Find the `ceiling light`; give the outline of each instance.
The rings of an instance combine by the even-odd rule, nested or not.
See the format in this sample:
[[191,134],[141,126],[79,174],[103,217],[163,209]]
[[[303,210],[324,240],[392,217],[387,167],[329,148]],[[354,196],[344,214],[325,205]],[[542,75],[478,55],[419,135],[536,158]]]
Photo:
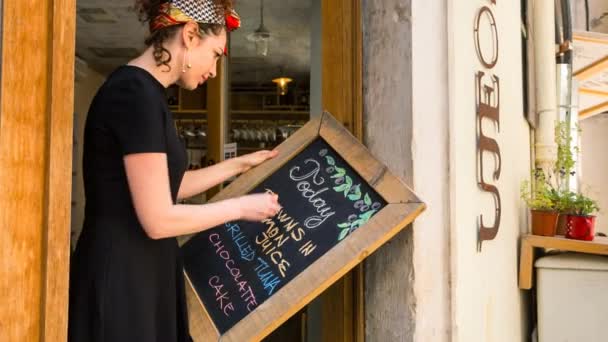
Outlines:
[[264,23],[264,18],[263,14],[264,10],[264,0],[259,0],[261,1],[260,10],[260,26],[252,33],[247,36],[247,39],[255,43],[256,53],[261,56],[267,56],[268,52],[268,42],[271,37],[270,32],[265,28]]
[[282,96],[286,94],[288,89],[288,83],[294,81],[290,78],[286,77],[280,77],[278,78],[272,80],[272,81],[277,84],[277,92]]

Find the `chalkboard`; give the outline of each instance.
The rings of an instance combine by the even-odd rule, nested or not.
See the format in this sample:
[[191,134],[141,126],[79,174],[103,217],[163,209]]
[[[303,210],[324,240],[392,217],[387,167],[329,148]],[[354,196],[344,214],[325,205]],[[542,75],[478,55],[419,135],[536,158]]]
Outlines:
[[279,195],[279,201],[283,208],[278,215],[263,222],[232,222],[196,235],[182,247],[186,272],[219,331],[223,333],[252,311],[324,254],[370,220],[372,216],[387,204],[322,138],[318,138],[300,153],[254,188],[250,193],[272,192]]
[[318,118],[312,120],[278,147],[279,155],[239,177],[211,201],[216,201],[249,193],[272,192],[279,195],[279,201],[283,208],[279,214],[262,222],[231,222],[194,235],[180,242],[183,254],[191,336],[197,341],[233,341],[260,340],[303,307],[384,243],[414,220],[425,208],[424,203],[400,180],[396,177],[338,122],[327,112]]

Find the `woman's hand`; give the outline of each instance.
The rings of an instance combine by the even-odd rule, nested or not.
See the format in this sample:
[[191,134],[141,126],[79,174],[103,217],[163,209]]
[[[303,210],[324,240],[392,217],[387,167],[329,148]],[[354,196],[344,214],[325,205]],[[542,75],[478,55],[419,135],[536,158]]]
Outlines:
[[278,202],[278,195],[266,193],[256,194],[243,196],[235,199],[240,213],[240,219],[248,221],[261,221],[267,218],[275,216],[281,208]]
[[278,154],[278,150],[269,151],[267,150],[258,151],[253,153],[247,154],[237,158],[239,163],[240,169],[240,173],[245,172],[269,159],[276,157]]

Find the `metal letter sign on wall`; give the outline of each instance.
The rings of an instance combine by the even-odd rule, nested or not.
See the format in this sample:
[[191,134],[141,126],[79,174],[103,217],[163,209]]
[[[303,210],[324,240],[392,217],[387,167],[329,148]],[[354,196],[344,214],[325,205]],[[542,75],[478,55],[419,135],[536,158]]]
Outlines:
[[[500,86],[499,77],[493,74],[486,75],[487,72],[492,70],[497,64],[499,55],[497,26],[495,18],[490,7],[484,6],[479,11],[476,18],[474,29],[475,46],[478,58],[482,65],[488,70],[476,72],[476,99],[477,113],[476,117],[477,133],[477,178],[479,187],[485,192],[491,193],[494,199],[495,214],[494,222],[490,225],[482,213],[479,218],[478,250],[481,250],[482,241],[492,240],[496,237],[500,225],[501,215],[501,203],[500,192],[496,186],[488,182],[484,176],[483,157],[485,152],[494,154],[495,165],[492,177],[495,182],[499,179],[501,172],[501,157],[500,148],[496,140],[484,134],[482,123],[485,119],[493,122],[498,131],[500,130]],[[481,20],[484,16],[488,19],[492,36],[493,49],[490,54],[482,52],[479,34]],[[491,1],[495,5],[495,0]]]

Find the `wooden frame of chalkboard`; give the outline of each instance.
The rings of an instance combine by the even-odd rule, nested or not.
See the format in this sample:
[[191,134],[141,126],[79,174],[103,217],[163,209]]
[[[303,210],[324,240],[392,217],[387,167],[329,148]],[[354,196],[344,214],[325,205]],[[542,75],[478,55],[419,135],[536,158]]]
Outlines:
[[[425,204],[399,179],[395,176],[381,163],[346,129],[330,114],[325,112],[320,117],[313,119],[278,147],[279,155],[242,175],[210,201],[217,201],[246,194],[253,190],[267,178],[295,158],[310,145],[321,138],[358,176],[384,200],[385,204],[365,223],[345,237],[341,236],[339,243],[332,247],[230,328],[221,333],[186,272],[186,290],[189,314],[190,332],[195,341],[256,341],[261,340],[306,305],[387,241],[413,221],[425,208]],[[189,237],[179,243],[187,243]]]

